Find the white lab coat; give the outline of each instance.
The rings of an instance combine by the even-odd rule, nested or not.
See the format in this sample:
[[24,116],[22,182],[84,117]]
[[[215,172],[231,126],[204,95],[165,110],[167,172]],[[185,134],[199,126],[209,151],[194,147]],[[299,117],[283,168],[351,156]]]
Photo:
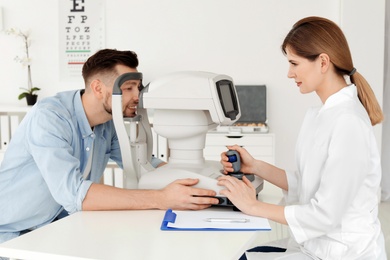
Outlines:
[[300,244],[301,251],[307,255],[311,255],[313,259],[386,259],[383,236],[378,218],[378,193],[381,176],[380,158],[372,127],[368,116],[357,96],[357,91],[355,85],[350,85],[329,97],[323,106],[309,110],[304,120],[296,146],[296,154],[297,172],[287,172],[288,185],[289,189],[286,195],[285,215],[293,238]]

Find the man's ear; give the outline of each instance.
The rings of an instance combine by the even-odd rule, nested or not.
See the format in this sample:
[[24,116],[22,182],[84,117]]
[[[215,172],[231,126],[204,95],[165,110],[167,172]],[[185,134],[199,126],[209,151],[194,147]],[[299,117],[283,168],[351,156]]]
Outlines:
[[322,53],[319,55],[319,59],[321,64],[321,72],[324,73],[329,69],[330,63],[330,59],[328,55],[324,53]]
[[97,99],[102,99],[103,97],[103,92],[102,88],[104,87],[101,81],[97,79],[94,79],[90,84],[90,88],[94,95]]

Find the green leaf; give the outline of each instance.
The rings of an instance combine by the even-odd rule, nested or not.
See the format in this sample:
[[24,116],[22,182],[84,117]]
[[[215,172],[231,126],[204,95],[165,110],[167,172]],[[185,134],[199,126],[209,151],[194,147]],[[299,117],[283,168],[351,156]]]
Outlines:
[[38,91],[41,89],[37,87],[34,87],[28,92],[33,93],[34,91]]
[[25,98],[28,93],[26,92],[22,92],[24,93],[21,93],[18,97],[19,100],[23,99],[24,98]]

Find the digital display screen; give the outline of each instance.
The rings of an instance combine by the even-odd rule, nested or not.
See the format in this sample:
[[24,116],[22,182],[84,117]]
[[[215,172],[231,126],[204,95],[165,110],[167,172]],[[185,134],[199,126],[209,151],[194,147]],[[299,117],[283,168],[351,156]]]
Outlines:
[[217,87],[218,93],[222,108],[223,108],[225,116],[230,118],[231,120],[235,120],[239,112],[237,101],[237,98],[235,94],[234,87],[232,82],[227,80],[223,80],[218,82],[217,83]]
[[220,87],[222,101],[224,105],[225,111],[230,111],[234,110],[233,102],[230,87],[230,85],[226,84],[221,84]]

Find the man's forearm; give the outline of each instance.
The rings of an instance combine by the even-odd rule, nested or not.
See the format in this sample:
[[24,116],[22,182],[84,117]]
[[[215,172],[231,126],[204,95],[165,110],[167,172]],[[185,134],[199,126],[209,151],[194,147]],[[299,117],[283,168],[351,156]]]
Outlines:
[[115,210],[138,209],[149,209],[158,208],[159,203],[157,199],[161,197],[160,195],[161,191],[157,190],[128,190],[114,187],[106,185],[93,183],[90,187],[83,202],[82,206],[82,210],[86,211],[99,210]]

